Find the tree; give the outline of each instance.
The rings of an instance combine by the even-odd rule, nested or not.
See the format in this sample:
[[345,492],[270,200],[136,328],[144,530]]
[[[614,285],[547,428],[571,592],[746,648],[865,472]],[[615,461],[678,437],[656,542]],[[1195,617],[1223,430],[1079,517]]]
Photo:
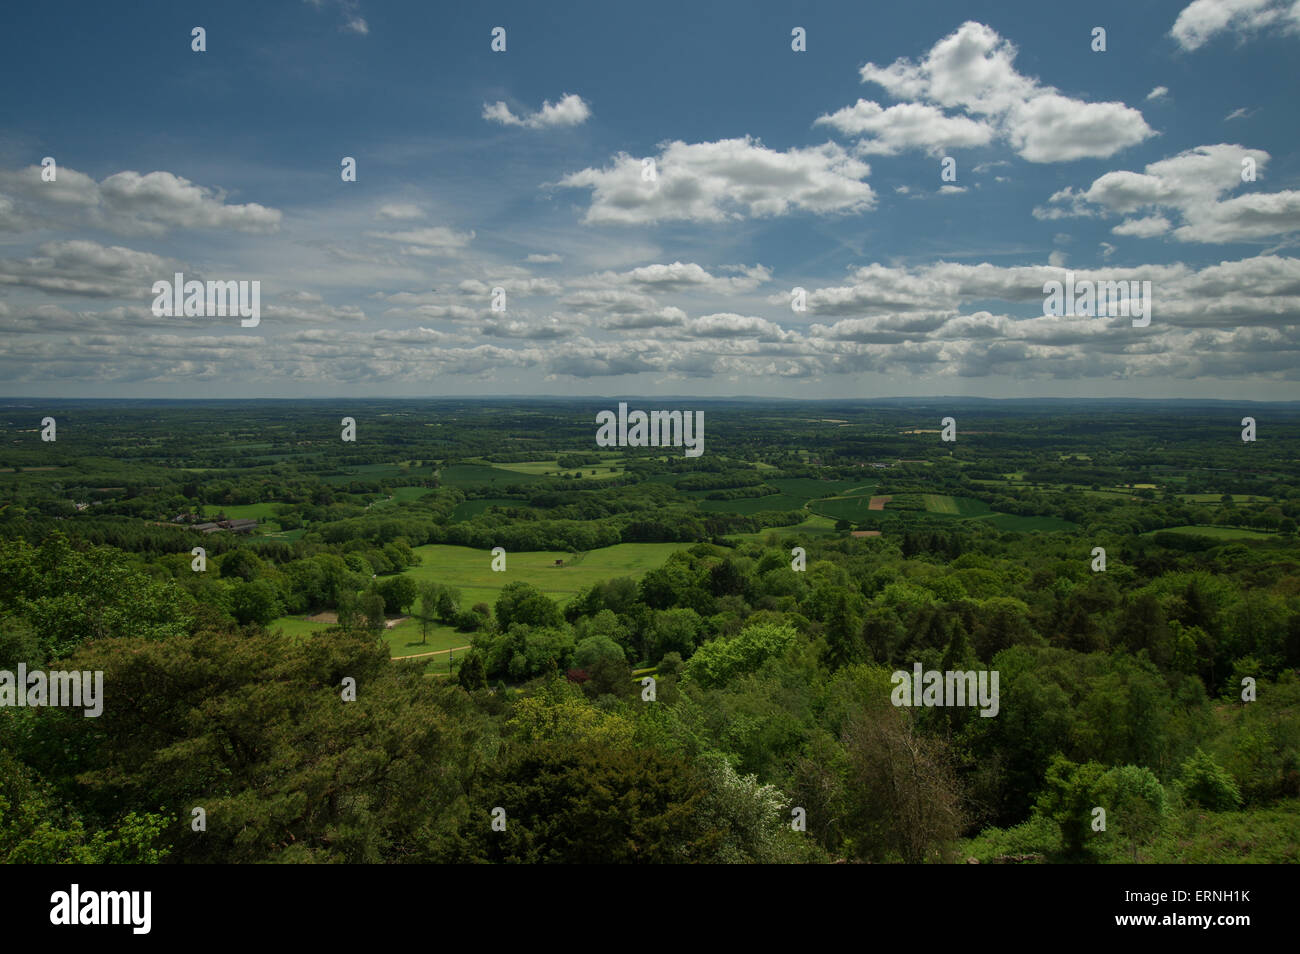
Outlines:
[[361,595],[358,601],[358,611],[364,626],[373,632],[382,633],[386,625],[384,598],[374,589],[367,591]]
[[1184,762],[1179,785],[1184,797],[1196,804],[1215,811],[1224,811],[1238,808],[1242,803],[1242,798],[1235,780],[1209,755],[1199,748],[1193,756]]
[[383,581],[377,589],[384,600],[386,611],[390,613],[400,613],[408,610],[415,601],[418,595],[417,585],[413,579],[404,573]]
[[220,561],[220,574],[222,578],[237,578],[249,582],[264,574],[265,570],[265,565],[261,559],[249,549],[243,547],[239,547],[224,555]]
[[1063,848],[1068,857],[1080,857],[1089,854],[1095,808],[1102,807],[1100,785],[1106,769],[1095,761],[1082,764],[1074,763],[1058,753],[1049,764],[1037,805],[1039,812],[1057,823],[1061,831]]
[[244,624],[255,623],[261,625],[268,624],[282,613],[283,608],[276,587],[268,580],[256,579],[251,582],[236,580],[230,596],[232,614],[239,623]]
[[723,685],[739,674],[756,671],[766,659],[783,654],[798,638],[794,629],[787,625],[769,624],[750,625],[732,638],[719,638],[705,642],[688,661],[685,668],[686,677],[705,687],[715,687]]
[[841,735],[847,761],[846,789],[848,802],[846,826],[855,853],[862,859],[885,860],[887,852],[894,852],[906,863],[921,863],[933,857],[948,859],[964,822],[960,806],[960,793],[947,748],[941,740],[916,733],[911,716],[903,709],[876,701],[851,715]]
[[[715,861],[722,838],[720,832],[706,828],[703,809],[709,787],[689,762],[657,749],[613,748],[599,742],[573,746],[544,742],[524,746],[496,764],[476,790],[465,835],[466,860],[517,863],[673,863]],[[505,831],[493,831],[491,824],[493,808],[505,809]]]
[[463,659],[458,669],[457,676],[457,683],[468,692],[487,688],[487,678],[481,653],[472,648]]
[[[187,823],[167,826],[175,854],[197,863],[434,861],[457,816],[456,804],[484,763],[472,740],[484,731],[483,719],[458,689],[440,687],[390,659],[384,645],[335,629],[327,629],[304,641],[284,634],[209,633],[166,640],[118,639],[90,642],[68,662],[76,668],[104,672],[104,697],[113,701],[97,719],[62,719],[50,741],[79,754],[78,786],[98,803],[141,813],[161,805],[206,807],[210,822],[207,832],[193,833]],[[357,700],[341,702],[340,685],[344,676],[357,680]]]
[[556,626],[562,622],[562,618],[554,602],[530,584],[520,581],[508,583],[502,590],[495,605],[495,613],[499,628],[507,631],[512,623],[521,623],[531,626]]
[[574,654],[573,662],[576,667],[589,670],[598,660],[609,660],[622,664],[626,664],[626,656],[623,649],[615,641],[604,635],[592,635],[578,642]]
[[1126,765],[1110,769],[1102,778],[1098,787],[1100,803],[1107,811],[1107,831],[1117,837],[1121,837],[1128,842],[1134,863],[1138,862],[1138,848],[1150,841],[1159,831],[1169,810],[1165,791],[1155,774],[1145,767]]

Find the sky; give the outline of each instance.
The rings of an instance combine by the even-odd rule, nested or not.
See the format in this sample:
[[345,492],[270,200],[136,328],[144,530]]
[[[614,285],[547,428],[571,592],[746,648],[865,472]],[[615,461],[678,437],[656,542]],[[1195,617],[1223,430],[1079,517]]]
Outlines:
[[[0,41],[0,396],[179,398],[566,395],[760,396],[820,399],[913,396],[1300,399],[1300,126],[1300,0],[835,3],[453,4],[364,1],[10,5]],[[258,281],[261,321],[247,328],[238,317],[155,314],[155,281]],[[1151,282],[1149,325],[1124,316],[1046,315],[1044,283]]]

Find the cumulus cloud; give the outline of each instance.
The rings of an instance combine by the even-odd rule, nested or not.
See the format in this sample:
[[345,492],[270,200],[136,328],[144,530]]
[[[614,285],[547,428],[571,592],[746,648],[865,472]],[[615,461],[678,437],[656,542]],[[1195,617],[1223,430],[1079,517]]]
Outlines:
[[7,206],[0,205],[0,222],[12,216],[20,217],[30,227],[67,226],[91,226],[123,234],[160,236],[174,228],[197,229],[220,229],[249,233],[271,233],[279,230],[282,212],[256,203],[228,204],[223,190],[200,186],[164,170],[143,174],[133,171],[118,172],[100,181],[70,168],[58,168],[56,181],[43,182],[39,165],[22,169],[0,172],[0,190],[7,194]]
[[[1052,195],[1047,205],[1033,210],[1036,218],[1049,219],[1083,215],[1150,213],[1145,217],[1126,221],[1114,229],[1115,234],[1149,237],[1167,232],[1178,241],[1208,243],[1243,241],[1287,234],[1300,229],[1300,191],[1252,192],[1224,200],[1226,193],[1242,185],[1243,160],[1252,160],[1258,174],[1270,160],[1269,153],[1236,145],[1218,144],[1202,146],[1147,165],[1142,173],[1119,171],[1106,173],[1081,192],[1068,187]],[[1181,220],[1181,225],[1174,227],[1164,211]]]
[[1224,33],[1232,33],[1243,39],[1271,28],[1283,34],[1300,34],[1300,0],[1196,0],[1181,11],[1169,33],[1183,50],[1190,51],[1198,49],[1215,36]]
[[642,160],[621,152],[607,169],[587,168],[567,176],[558,183],[563,187],[591,189],[592,199],[583,221],[589,224],[645,225],[665,221],[720,222],[785,215],[799,210],[818,214],[859,212],[871,209],[875,203],[874,191],[863,180],[871,168],[834,143],[777,152],[748,137],[693,144],[676,141],[667,144],[655,160],[656,177],[644,177]]
[[1163,216],[1156,215],[1143,218],[1126,220],[1113,228],[1112,233],[1116,235],[1148,238],[1163,234],[1170,230],[1172,224]]
[[570,285],[576,288],[627,288],[656,293],[665,292],[709,292],[721,294],[733,294],[752,290],[771,279],[771,270],[765,266],[724,266],[717,270],[737,272],[733,275],[714,275],[697,263],[684,263],[679,260],[669,264],[652,264],[621,272],[606,271],[571,280]]
[[[889,153],[910,147],[934,152],[946,145],[978,146],[998,139],[1006,141],[1022,158],[1038,164],[1088,158],[1105,158],[1154,134],[1139,111],[1119,102],[1094,103],[1072,98],[1015,70],[1016,47],[988,26],[969,20],[947,37],[937,42],[919,62],[902,57],[886,67],[868,63],[859,70],[862,80],[880,85],[895,98],[909,101],[886,110],[867,100],[818,120],[851,134],[866,134],[859,149]],[[944,110],[965,112],[964,117]]]
[[591,114],[590,106],[579,96],[574,94],[565,94],[558,103],[544,102],[540,110],[524,116],[516,116],[504,102],[500,101],[493,104],[484,104],[482,118],[505,125],[534,129],[539,129],[579,125],[587,120]]
[[917,103],[904,103],[885,108],[872,101],[859,99],[856,104],[817,119],[814,125],[830,125],[845,134],[864,136],[859,145],[860,153],[891,155],[910,149],[923,149],[937,156],[947,149],[985,146],[992,140],[996,131],[990,124],[965,117],[947,115],[938,107]]
[[514,318],[494,317],[484,322],[480,333],[486,336],[541,341],[569,338],[577,334],[586,323],[581,317],[572,316],[552,315],[540,320],[523,320]]
[[92,240],[53,240],[37,247],[35,255],[21,259],[0,259],[0,285],[21,286],[48,293],[93,298],[150,298],[152,285],[157,280],[171,280],[176,271],[185,271],[187,280],[200,278],[173,259],[120,246],[104,246]]

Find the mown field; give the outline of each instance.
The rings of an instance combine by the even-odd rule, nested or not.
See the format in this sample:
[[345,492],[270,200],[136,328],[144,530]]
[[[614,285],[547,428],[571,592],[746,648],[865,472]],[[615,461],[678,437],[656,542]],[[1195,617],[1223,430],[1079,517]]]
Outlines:
[[472,458],[469,462],[515,473],[542,476],[557,477],[564,474],[580,473],[583,479],[603,479],[621,475],[624,471],[622,455],[602,454],[602,462],[595,464],[585,464],[580,467],[562,468],[556,458],[510,463],[492,463]]
[[[671,553],[693,545],[681,543],[624,543],[574,556],[570,553],[541,551],[507,553],[507,573],[491,571],[492,557],[490,551],[450,545],[434,544],[413,548],[423,562],[405,571],[418,582],[433,581],[458,588],[462,595],[462,605],[469,606],[479,602],[494,604],[502,588],[509,582],[522,581],[530,583],[561,604],[592,583],[622,576],[638,578],[649,570],[661,566]],[[558,558],[567,564],[558,568],[553,565]]]
[[[388,645],[391,657],[403,657],[458,648],[468,645],[472,634],[459,632],[452,627],[436,624],[431,627],[426,643],[422,641],[419,619],[410,616],[384,632],[382,639]],[[279,617],[267,626],[271,630],[282,630],[288,635],[298,637],[309,637],[314,633],[328,627],[330,623],[310,620],[300,616]],[[445,654],[442,659],[445,665]]]

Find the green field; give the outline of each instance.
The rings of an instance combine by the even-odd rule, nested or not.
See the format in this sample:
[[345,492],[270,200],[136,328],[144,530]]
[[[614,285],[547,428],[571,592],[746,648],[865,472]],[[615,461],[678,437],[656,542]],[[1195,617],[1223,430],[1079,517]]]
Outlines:
[[814,500],[809,505],[809,511],[834,520],[846,520],[856,523],[866,519],[869,514],[880,515],[881,511],[869,511],[870,495],[855,496],[837,497]]
[[[751,514],[767,511],[786,511],[802,509],[808,498],[792,496],[787,494],[776,494],[760,497],[752,497],[729,500],[715,500],[699,499],[698,504],[700,509],[706,511]],[[711,491],[691,493],[707,493]]]
[[612,458],[606,458],[597,464],[585,464],[580,467],[565,469],[560,467],[557,459],[531,461],[512,463],[494,463],[486,466],[521,474],[557,477],[563,474],[580,473],[583,479],[602,479],[621,475],[624,471],[621,459],[616,463],[612,462]]
[[452,649],[468,646],[473,634],[466,632],[457,632],[454,628],[437,624],[431,628],[427,643],[421,643],[420,621],[413,617],[405,620],[390,629],[385,630],[383,638],[389,648],[391,657],[399,657]]
[[285,616],[272,621],[267,628],[272,631],[283,630],[287,635],[296,637],[309,635],[321,629],[325,628],[326,624],[314,622],[299,616]]
[[[389,648],[391,657],[399,657],[452,649],[469,645],[472,634],[458,632],[453,628],[437,624],[431,629],[426,642],[422,642],[419,621],[413,617],[404,620],[390,629],[386,629],[382,638]],[[324,622],[317,622],[298,616],[286,616],[274,620],[267,628],[273,631],[280,630],[293,637],[308,637],[332,624]]]
[[807,538],[835,536],[834,521],[812,513],[808,518],[798,525],[782,527],[774,527],[751,533],[729,534],[730,539],[764,541],[770,538],[778,540],[794,537],[799,538]]
[[959,511],[956,500],[951,495],[923,494],[926,512],[957,515]]
[[875,481],[822,480],[811,478],[781,478],[765,481],[788,495],[802,497],[807,500],[860,493],[870,494],[877,485]]
[[430,488],[422,487],[403,486],[394,488],[387,492],[392,498],[373,502],[372,507],[378,508],[393,505],[397,503],[417,500],[427,494],[433,492]]
[[532,482],[543,478],[535,474],[510,471],[483,464],[456,464],[440,470],[440,479],[443,486],[470,486],[486,484],[498,484],[502,486]]
[[1231,540],[1236,539],[1269,539],[1275,537],[1275,533],[1241,528],[1213,526],[1179,526],[1146,533],[1142,536],[1150,536],[1156,533],[1173,533],[1219,539]]
[[[533,585],[561,604],[592,583],[622,576],[639,577],[647,571],[661,566],[670,554],[693,545],[682,543],[626,543],[587,552],[576,558],[571,553],[528,551],[507,554],[507,571],[492,572],[490,551],[450,545],[434,544],[413,548],[423,562],[405,571],[419,582],[433,581],[459,588],[463,607],[482,602],[494,604],[502,588],[508,583],[521,580]],[[553,563],[558,559],[575,564],[556,568]]]

